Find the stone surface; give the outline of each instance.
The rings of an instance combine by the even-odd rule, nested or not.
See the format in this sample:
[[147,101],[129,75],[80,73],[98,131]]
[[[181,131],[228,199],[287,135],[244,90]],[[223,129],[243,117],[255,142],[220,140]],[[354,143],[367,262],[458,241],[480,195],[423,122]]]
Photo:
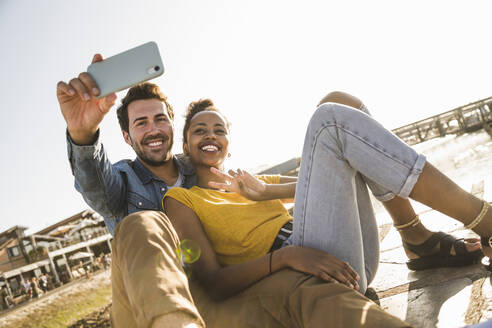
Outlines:
[[407,292],[397,294],[380,300],[382,308],[386,310],[390,313],[406,321],[416,327],[428,328],[433,327],[461,327],[466,325],[465,318],[467,312],[468,302],[471,292],[471,287],[472,281],[467,278],[461,278],[439,284],[411,290]]

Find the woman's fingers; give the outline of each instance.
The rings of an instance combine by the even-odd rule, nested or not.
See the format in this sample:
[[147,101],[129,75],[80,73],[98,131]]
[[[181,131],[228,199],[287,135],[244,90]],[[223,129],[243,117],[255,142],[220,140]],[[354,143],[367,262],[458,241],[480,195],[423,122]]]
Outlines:
[[347,263],[343,261],[332,255],[326,254],[326,257],[319,262],[322,266],[322,270],[326,272],[331,276],[336,279],[340,282],[350,287],[358,290],[359,286],[358,282],[357,282],[360,278],[356,271]]
[[335,263],[330,264],[332,265],[326,265],[321,268],[321,271],[326,273],[339,282],[344,284],[349,287],[355,289],[359,290],[359,286],[357,282],[349,273],[349,272],[342,267]]
[[357,273],[348,263],[343,261],[332,255],[326,255],[330,258],[327,259],[328,262],[335,262],[335,263],[339,269],[340,270],[347,273],[352,279],[356,280],[360,280],[360,276]]
[[288,248],[291,252],[288,265],[292,268],[299,271],[315,275],[326,281],[333,281],[330,279],[335,279],[337,282],[342,283],[353,289],[359,290],[359,285],[357,281],[359,278],[358,274],[345,262],[330,254],[313,248],[293,246],[295,247]]
[[328,274],[340,282],[351,288],[356,289],[358,289],[358,283],[354,280],[350,278],[351,277],[342,272],[337,270],[331,270]]
[[209,184],[208,185],[213,188],[219,189],[228,190],[229,187],[230,189],[230,185],[228,184],[216,182],[211,181],[207,183]]
[[247,172],[245,171],[241,171],[243,179],[245,179],[245,181],[254,182],[258,182],[257,178],[256,178]]
[[326,281],[334,283],[338,283],[338,281],[337,280],[333,278],[325,272],[321,272],[319,276],[322,279]]
[[338,280],[350,287],[358,290],[359,289],[359,285],[358,283],[351,273],[347,270],[343,268],[337,270],[338,275],[344,281],[340,280]]
[[333,263],[333,265],[329,267],[317,268],[312,268],[316,273],[315,275],[326,281],[341,283],[353,289],[358,290],[360,288],[357,282],[348,272],[337,265]]
[[343,262],[342,260],[342,266],[345,271],[354,279],[356,280],[360,280],[360,278],[356,271],[346,262]]

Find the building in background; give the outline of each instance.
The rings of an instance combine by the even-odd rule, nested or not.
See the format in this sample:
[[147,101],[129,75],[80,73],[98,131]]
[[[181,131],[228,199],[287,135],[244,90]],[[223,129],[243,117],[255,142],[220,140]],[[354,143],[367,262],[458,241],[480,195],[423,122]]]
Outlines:
[[95,257],[104,254],[108,254],[112,251],[110,242],[112,238],[105,226],[103,218],[98,214],[90,210],[86,210],[30,235],[25,235],[26,227],[16,226],[0,233],[0,288],[6,286],[10,295],[14,298],[22,294],[24,283],[34,277],[48,273],[57,284],[68,282],[74,278],[73,269],[83,262],[92,263]]

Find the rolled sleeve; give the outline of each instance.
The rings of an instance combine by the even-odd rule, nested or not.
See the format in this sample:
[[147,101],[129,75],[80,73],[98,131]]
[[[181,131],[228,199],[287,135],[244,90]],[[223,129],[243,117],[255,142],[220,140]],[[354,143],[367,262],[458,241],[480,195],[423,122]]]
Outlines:
[[122,216],[125,210],[125,186],[121,175],[113,166],[108,159],[103,146],[99,139],[99,132],[98,130],[95,142],[91,145],[78,145],[74,143],[67,130],[67,147],[70,164],[75,180],[75,187],[82,195],[87,204],[106,219],[108,218]]

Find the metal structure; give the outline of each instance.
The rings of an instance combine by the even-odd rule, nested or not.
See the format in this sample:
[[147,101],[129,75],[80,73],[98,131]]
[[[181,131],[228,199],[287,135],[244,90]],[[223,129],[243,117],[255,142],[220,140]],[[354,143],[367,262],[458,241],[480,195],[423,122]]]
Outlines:
[[[436,138],[443,137],[450,134],[459,135],[470,132],[476,131],[483,128],[492,137],[492,96],[473,103],[468,104],[434,116],[404,126],[391,130],[395,134],[409,145],[413,145]],[[294,158],[269,168],[261,170],[254,174],[279,174],[293,176],[297,176],[300,164],[300,158]]]
[[492,96],[485,99],[459,107],[443,113],[413,123],[391,130],[395,134],[409,145],[413,145],[436,138],[443,137],[450,134],[457,135],[475,131],[483,128],[492,136]]

